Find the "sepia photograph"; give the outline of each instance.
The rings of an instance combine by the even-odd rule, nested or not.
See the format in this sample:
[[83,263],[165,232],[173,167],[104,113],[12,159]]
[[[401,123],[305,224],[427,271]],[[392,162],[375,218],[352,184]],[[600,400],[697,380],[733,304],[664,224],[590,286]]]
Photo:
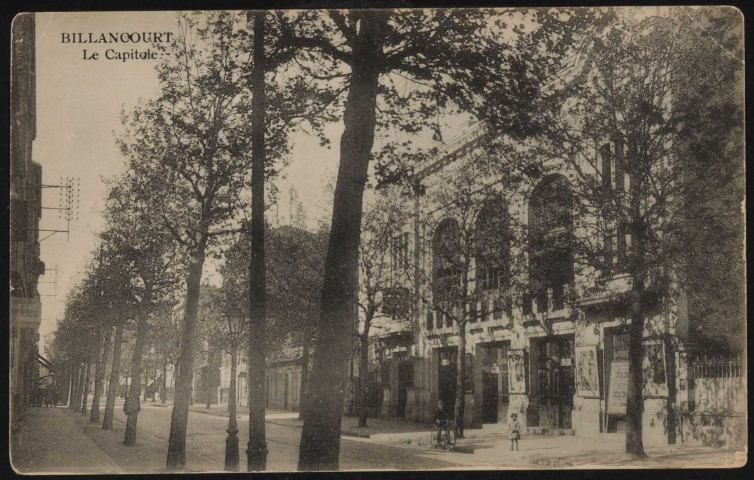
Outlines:
[[238,472],[737,468],[748,463],[744,17],[739,9],[723,6],[423,8],[53,12],[20,13],[13,20],[10,36],[9,283],[9,459],[16,474],[138,474]]

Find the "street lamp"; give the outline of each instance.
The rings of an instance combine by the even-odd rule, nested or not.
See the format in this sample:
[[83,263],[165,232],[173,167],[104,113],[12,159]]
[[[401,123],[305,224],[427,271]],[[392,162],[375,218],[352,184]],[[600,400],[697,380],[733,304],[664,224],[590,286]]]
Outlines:
[[231,373],[228,405],[229,411],[228,436],[226,440],[225,465],[225,471],[238,471],[239,460],[238,433],[236,414],[236,381],[237,349],[239,341],[244,329],[245,322],[245,318],[242,311],[237,310],[232,310],[227,313],[227,318],[231,351]]

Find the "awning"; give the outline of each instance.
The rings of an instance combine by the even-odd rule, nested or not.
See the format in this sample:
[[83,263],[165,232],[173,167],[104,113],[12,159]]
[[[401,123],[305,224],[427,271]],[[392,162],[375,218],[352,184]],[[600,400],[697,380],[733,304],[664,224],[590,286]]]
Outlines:
[[35,359],[40,365],[44,367],[51,372],[54,370],[54,365],[48,360],[43,357],[39,354],[37,354],[35,358]]

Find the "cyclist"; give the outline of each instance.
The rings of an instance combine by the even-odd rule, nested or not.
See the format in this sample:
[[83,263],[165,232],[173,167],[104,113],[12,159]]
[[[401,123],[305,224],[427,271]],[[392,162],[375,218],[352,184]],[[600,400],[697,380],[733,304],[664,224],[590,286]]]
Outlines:
[[[438,426],[437,435],[437,441],[439,445],[442,441],[443,428],[441,428],[444,422],[448,422],[452,420],[452,418],[448,412],[444,408],[444,402],[441,400],[439,400],[437,406],[434,417],[434,423]],[[445,423],[446,427],[447,429],[447,423]]]

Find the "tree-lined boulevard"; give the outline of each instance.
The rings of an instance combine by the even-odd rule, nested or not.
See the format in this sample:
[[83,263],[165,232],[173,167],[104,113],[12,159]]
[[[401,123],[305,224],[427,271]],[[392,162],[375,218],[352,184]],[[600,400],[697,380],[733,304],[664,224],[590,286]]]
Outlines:
[[[591,295],[612,300],[608,277],[620,272],[629,288],[615,304],[629,336],[624,441],[619,450],[632,462],[648,456],[643,442],[645,388],[651,380],[668,386],[663,423],[668,446],[677,444],[676,339],[669,315],[658,325],[656,309],[670,309],[680,290],[689,291],[689,303],[705,303],[709,291],[728,292],[732,312],[705,338],[722,352],[741,352],[736,312],[741,267],[702,258],[713,243],[720,258],[736,257],[743,232],[738,206],[741,198],[742,105],[737,94],[741,78],[739,15],[730,9],[669,9],[661,16],[609,9],[489,9],[359,10],[177,13],[175,41],[156,44],[159,93],[122,112],[116,141],[126,169],[108,180],[104,224],[80,282],[70,293],[48,355],[55,366],[56,415],[76,416],[75,423],[120,469],[131,472],[398,469],[455,468],[483,437],[468,424],[473,379],[466,339],[479,322],[520,311],[526,325],[553,333],[546,317],[556,303],[564,311]],[[442,453],[343,437],[347,379],[355,361],[362,373],[351,394],[360,429],[370,428],[370,391],[389,398],[376,384],[368,366],[379,359],[380,318],[395,318],[410,310],[413,335],[419,335],[418,322],[451,330],[458,337],[449,409],[460,448],[443,459]],[[315,231],[300,221],[273,225],[267,213],[279,195],[276,182],[284,176],[293,136],[303,131],[327,144],[326,127],[342,121],[338,171],[332,194],[332,212]],[[302,353],[298,424],[276,424],[268,414],[269,364],[276,353],[299,349]],[[197,364],[230,356],[229,417],[198,413]],[[485,126],[461,167],[438,165],[444,121],[463,114]],[[664,345],[662,380],[648,375],[644,336]],[[507,430],[495,430],[485,448],[502,448]],[[533,463],[511,457],[489,467],[529,466]],[[217,286],[207,283],[210,263],[222,279]],[[505,290],[488,311],[489,290]],[[701,270],[712,285],[697,292]],[[417,139],[432,138],[433,148],[419,148]],[[428,438],[430,426],[419,422],[414,428]],[[174,390],[167,395],[167,371],[174,377]],[[528,394],[528,371],[517,380]],[[242,388],[235,368],[246,365]],[[672,451],[675,462],[688,450]],[[247,404],[237,412],[240,396]]]

